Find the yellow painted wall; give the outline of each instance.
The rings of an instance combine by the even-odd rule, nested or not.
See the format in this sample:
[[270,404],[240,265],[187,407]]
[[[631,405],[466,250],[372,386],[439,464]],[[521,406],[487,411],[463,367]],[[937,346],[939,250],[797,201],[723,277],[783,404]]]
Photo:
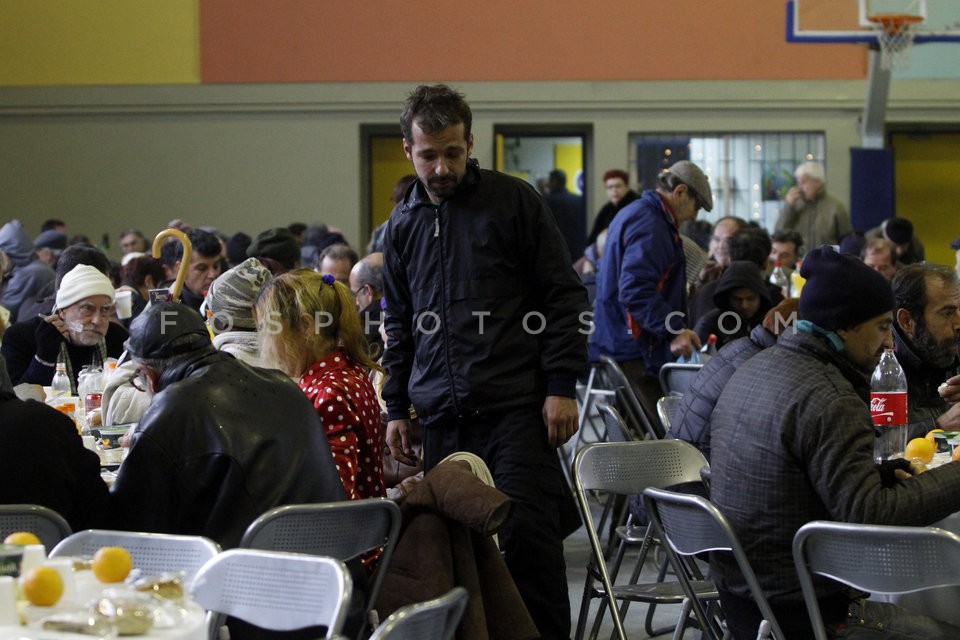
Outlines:
[[196,0],[1,0],[0,6],[0,85],[67,85],[200,83],[199,45],[199,10]]
[[372,228],[377,226],[388,218],[393,206],[390,201],[390,196],[398,180],[404,176],[413,173],[413,166],[404,154],[402,147],[402,136],[379,136],[371,138],[371,186]]
[[576,177],[582,170],[583,149],[581,144],[558,144],[554,146],[554,166],[559,169],[563,170],[567,176],[567,189],[572,192],[583,195],[576,181]]
[[960,179],[960,134],[939,134],[919,135],[895,134],[892,142],[895,154],[896,210],[898,216],[907,218],[913,222],[916,234],[925,246],[926,260],[949,266],[955,265],[955,253],[949,247],[950,241],[960,235]]

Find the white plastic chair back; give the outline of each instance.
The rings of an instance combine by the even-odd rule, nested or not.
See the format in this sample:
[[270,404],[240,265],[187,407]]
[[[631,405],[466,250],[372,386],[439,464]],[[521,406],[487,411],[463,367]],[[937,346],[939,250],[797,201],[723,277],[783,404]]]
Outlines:
[[40,505],[26,504],[8,504],[0,506],[0,541],[11,533],[23,531],[35,533],[47,550],[52,549],[63,539],[71,534],[71,527],[61,515],[52,509]]
[[816,574],[841,582],[859,590],[884,594],[901,594],[936,587],[960,584],[960,536],[935,527],[919,527],[857,524],[821,521],[813,521],[801,527],[793,539],[793,557],[815,636],[819,640],[827,638],[819,608],[812,575]]
[[369,640],[451,640],[454,636],[468,601],[468,592],[462,587],[456,587],[442,596],[435,599],[402,607],[389,616],[374,632]]
[[119,546],[124,548],[131,554],[134,569],[139,571],[142,576],[156,575],[166,572],[186,571],[189,575],[194,573],[209,560],[220,552],[220,546],[208,538],[200,536],[148,533],[93,529],[89,529],[72,534],[56,545],[50,553],[50,557],[65,556],[91,556],[100,548],[106,546]]
[[349,573],[342,562],[331,558],[298,554],[233,548],[210,559],[199,571],[189,587],[193,599],[212,613],[229,615],[268,630],[286,631],[322,625],[327,628],[327,639],[340,633],[347,613],[351,584]]

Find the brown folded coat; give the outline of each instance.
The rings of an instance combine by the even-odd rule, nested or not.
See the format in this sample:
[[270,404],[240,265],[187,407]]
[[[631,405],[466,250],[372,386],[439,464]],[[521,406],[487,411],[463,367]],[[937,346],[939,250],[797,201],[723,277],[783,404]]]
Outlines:
[[401,606],[438,597],[455,586],[466,587],[470,597],[456,636],[458,640],[523,640],[539,638],[539,633],[523,602],[498,549],[491,538],[510,516],[511,504],[506,495],[478,479],[464,462],[447,461],[432,469],[401,503],[403,522],[401,534],[379,594],[376,607],[382,619]]

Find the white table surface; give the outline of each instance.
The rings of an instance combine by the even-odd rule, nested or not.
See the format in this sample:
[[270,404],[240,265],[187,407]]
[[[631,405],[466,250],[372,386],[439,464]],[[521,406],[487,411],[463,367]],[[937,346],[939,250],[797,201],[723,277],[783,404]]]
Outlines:
[[[28,604],[22,612],[29,622],[24,626],[0,626],[0,640],[28,638],[32,640],[74,640],[91,639],[95,636],[63,632],[46,631],[40,627],[39,620],[47,615],[76,612],[83,608],[84,604],[102,596],[103,592],[108,589],[123,588],[123,583],[110,585],[98,582],[89,571],[76,571],[75,574],[78,597],[72,602],[60,602],[51,607],[35,607]],[[122,636],[134,640],[207,640],[206,611],[197,604],[185,597],[180,606],[186,611],[185,617],[175,626],[164,628],[153,628],[145,634],[134,636]]]

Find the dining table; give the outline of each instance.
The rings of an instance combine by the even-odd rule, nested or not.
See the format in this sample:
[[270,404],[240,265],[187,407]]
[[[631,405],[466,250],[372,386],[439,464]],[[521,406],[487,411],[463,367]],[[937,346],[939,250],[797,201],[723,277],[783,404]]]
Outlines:
[[[44,629],[43,622],[52,617],[74,616],[89,617],[91,604],[105,597],[120,598],[138,598],[147,603],[154,614],[154,623],[147,631],[134,635],[122,635],[123,638],[150,640],[207,640],[208,634],[206,611],[185,593],[182,598],[172,599],[157,598],[136,590],[130,583],[102,583],[95,578],[91,570],[75,570],[73,574],[73,584],[65,587],[64,594],[56,605],[45,607],[36,606],[21,601],[19,609],[22,625],[0,625],[0,640],[79,640],[94,638],[115,638],[120,637],[108,622],[104,627],[106,633],[97,633],[95,628],[88,628],[86,633]],[[184,577],[183,583],[190,578]]]

